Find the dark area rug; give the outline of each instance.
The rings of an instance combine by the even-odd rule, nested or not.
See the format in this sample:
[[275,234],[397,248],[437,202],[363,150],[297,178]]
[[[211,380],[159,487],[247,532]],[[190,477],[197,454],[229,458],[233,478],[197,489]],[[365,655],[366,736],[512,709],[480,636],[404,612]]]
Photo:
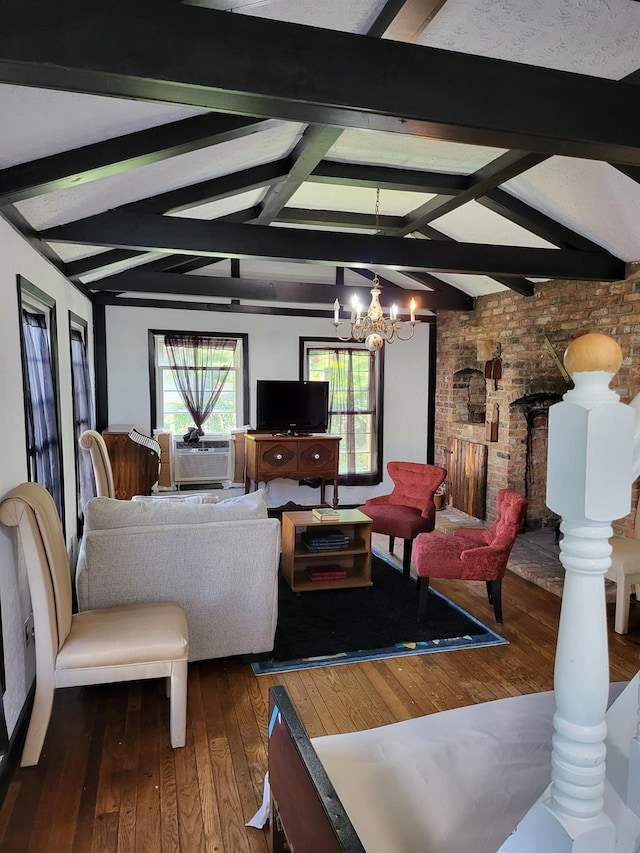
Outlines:
[[434,590],[430,589],[428,616],[424,623],[417,623],[418,597],[413,579],[403,576],[402,572],[375,555],[371,558],[373,586],[367,589],[321,590],[296,595],[281,578],[279,582],[279,612],[274,651],[270,659],[251,664],[255,673],[263,674],[382,658],[500,644],[508,642]]

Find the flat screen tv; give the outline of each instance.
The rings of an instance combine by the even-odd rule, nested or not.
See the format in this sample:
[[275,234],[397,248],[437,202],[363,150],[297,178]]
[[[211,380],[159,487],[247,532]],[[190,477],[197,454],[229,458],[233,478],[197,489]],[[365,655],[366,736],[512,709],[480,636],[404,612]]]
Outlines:
[[329,382],[314,381],[257,380],[257,407],[256,428],[260,431],[295,435],[326,432],[328,428],[328,404]]

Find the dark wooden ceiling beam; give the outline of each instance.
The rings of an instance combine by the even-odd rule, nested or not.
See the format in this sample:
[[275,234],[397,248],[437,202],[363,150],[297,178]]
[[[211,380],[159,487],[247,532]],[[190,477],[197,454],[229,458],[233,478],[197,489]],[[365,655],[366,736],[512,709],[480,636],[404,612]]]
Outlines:
[[310,175],[306,178],[307,182],[394,190],[430,193],[436,193],[440,195],[455,195],[466,189],[468,182],[468,176],[379,166],[356,164],[323,160],[316,167]]
[[0,212],[0,216],[12,225],[24,238],[36,252],[48,261],[61,272],[64,273],[65,265],[59,256],[46,242],[42,241],[39,234],[14,205],[5,205]]
[[[324,304],[331,306],[337,297],[344,310],[349,304],[355,288],[328,284],[301,283],[199,275],[185,275],[166,272],[150,272],[139,270],[133,270],[103,279],[90,287],[97,292],[173,294],[273,302],[306,303]],[[398,302],[399,312],[409,314],[408,302],[413,296],[416,300],[418,310],[434,310],[444,308],[459,310],[468,310],[471,300],[464,298],[464,294],[451,294],[396,288],[393,292],[393,299]]]
[[373,214],[357,213],[345,211],[306,209],[286,207],[276,215],[275,222],[283,222],[291,224],[339,228],[350,228],[375,230],[377,224],[391,232],[402,227],[404,223],[404,218],[399,216],[382,216],[377,217]]
[[302,259],[310,262],[354,266],[388,266],[407,269],[552,278],[596,280],[617,280],[623,278],[625,265],[605,252],[587,253],[569,250],[511,247],[387,237],[217,222],[119,212],[109,212],[46,230],[40,236],[47,241],[95,245],[150,251],[168,251],[185,254],[237,257],[258,257],[293,260]]
[[632,166],[620,164],[611,164],[616,166],[618,170],[628,177],[635,181],[636,183],[640,183],[640,166]]
[[[236,114],[403,133],[453,141],[640,165],[640,153],[635,126],[629,118],[637,109],[637,88],[632,84],[466,54],[287,23],[154,0],[114,0],[107,4],[68,0],[42,4],[41,0],[5,0],[0,38],[0,81],[201,107]],[[322,73],[318,73],[318,57],[322,57]]]
[[[498,283],[523,295],[529,296],[533,295],[533,284],[522,277],[517,277],[494,274],[489,277]],[[419,238],[425,237],[431,240],[450,242],[456,243],[459,245],[464,245],[464,243],[460,243],[450,236],[436,229],[429,225],[425,225],[414,235]]]
[[[435,300],[439,308],[453,308],[457,310],[473,310],[475,300],[459,289],[427,273],[403,272],[403,277],[428,287],[429,291],[420,290],[419,294],[426,295],[431,303]],[[378,276],[381,288],[386,290],[392,294],[392,299],[394,299],[398,290],[407,292],[407,290],[399,287],[381,276]],[[352,272],[363,276],[372,282],[375,274],[372,270],[357,268],[350,268]],[[384,300],[384,296],[380,298]]]
[[[404,292],[403,288],[386,278],[377,272],[380,287],[385,289],[395,294]],[[366,268],[356,267],[348,267],[347,269],[352,273],[364,278],[369,282],[373,282],[376,275],[374,271]],[[343,266],[341,269],[345,269]]]
[[[115,249],[67,262],[64,266],[64,272],[67,278],[75,282],[81,281],[85,278],[100,275],[116,274],[131,267],[131,260],[138,259],[138,266],[143,266],[147,269],[167,270],[185,266],[187,262],[184,255],[170,255],[158,258],[158,252],[144,252],[128,250]],[[254,220],[259,212],[256,208],[249,208],[226,216],[223,221],[248,222]],[[192,259],[188,263],[191,269],[196,269],[214,262],[211,258]],[[124,207],[117,210],[125,210]]]
[[[284,208],[299,188],[309,177],[342,134],[342,128],[309,126],[292,154],[294,164],[286,180],[276,186],[271,187],[263,200],[259,224],[270,224]],[[401,18],[408,5],[415,6],[424,0],[388,0],[367,35],[371,37],[383,35],[389,27],[395,27],[399,15]]]
[[262,207],[258,220],[258,224],[269,224],[280,212],[341,135],[342,130],[330,127],[312,126],[307,128],[291,155],[292,165],[285,179],[270,188],[262,202]]
[[278,160],[246,169],[156,195],[124,206],[122,208],[147,213],[176,213],[258,188],[272,185],[283,179],[287,175],[290,164],[288,158]]
[[418,230],[424,225],[446,214],[483,195],[483,194],[519,174],[531,168],[547,158],[542,155],[519,151],[507,151],[469,176],[466,189],[451,198],[438,197],[431,199],[407,215],[405,227],[400,231],[400,235],[406,235]]
[[[523,296],[530,297],[534,295],[534,284],[525,278],[511,277],[493,275],[491,278],[506,287]],[[421,272],[408,272],[407,277],[419,283],[429,284],[427,286],[436,286],[433,282],[434,277]],[[436,278],[435,280],[441,285],[445,283]],[[452,286],[447,284],[448,288]]]
[[0,204],[7,204],[128,171],[135,168],[164,160],[181,154],[241,138],[278,123],[213,113],[194,117],[157,126],[17,165],[0,171]]
[[546,240],[559,248],[577,249],[583,251],[603,251],[603,247],[581,235],[501,189],[496,188],[490,191],[485,195],[477,199],[478,203],[530,232]]

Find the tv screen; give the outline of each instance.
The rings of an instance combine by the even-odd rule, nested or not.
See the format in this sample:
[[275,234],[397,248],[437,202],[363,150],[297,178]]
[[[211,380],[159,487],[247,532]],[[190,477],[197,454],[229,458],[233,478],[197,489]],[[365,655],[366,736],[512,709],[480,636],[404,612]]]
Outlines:
[[328,428],[328,404],[329,382],[314,381],[257,380],[257,409],[256,428],[261,431],[290,434],[319,433],[326,432]]

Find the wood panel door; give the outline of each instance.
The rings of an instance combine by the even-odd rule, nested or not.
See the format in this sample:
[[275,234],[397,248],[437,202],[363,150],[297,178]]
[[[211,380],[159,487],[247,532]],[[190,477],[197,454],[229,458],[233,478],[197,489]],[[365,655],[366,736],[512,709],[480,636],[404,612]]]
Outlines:
[[486,515],[487,456],[489,451],[486,445],[461,439],[453,438],[451,442],[451,456],[448,474],[449,486],[449,504],[473,517],[484,520]]

